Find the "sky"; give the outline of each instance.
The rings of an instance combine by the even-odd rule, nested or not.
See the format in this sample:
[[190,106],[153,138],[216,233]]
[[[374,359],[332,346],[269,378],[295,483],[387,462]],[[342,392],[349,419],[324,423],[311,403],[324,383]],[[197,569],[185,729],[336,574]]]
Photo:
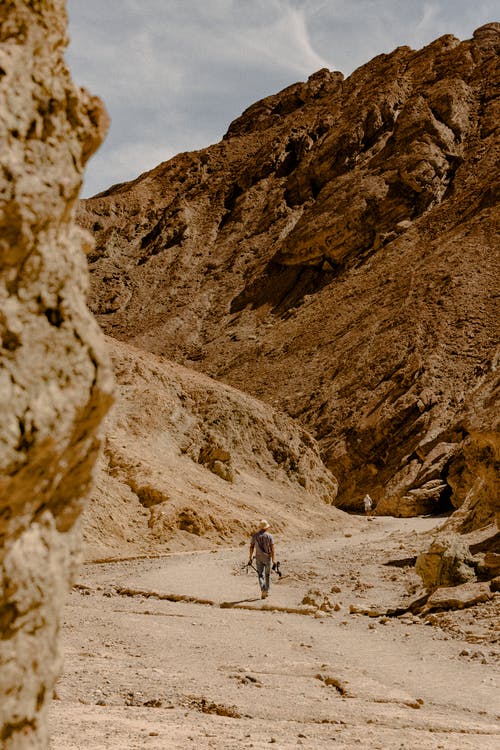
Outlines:
[[231,122],[254,102],[308,76],[322,67],[342,71],[346,76],[379,53],[387,53],[403,44],[418,49],[444,34],[451,33],[461,39],[470,38],[475,28],[497,19],[499,0],[67,0],[70,42],[66,58],[75,81],[103,99],[111,118],[111,126],[104,144],[88,164],[82,195],[90,196],[118,182],[130,180],[180,152],[200,149],[220,140]]

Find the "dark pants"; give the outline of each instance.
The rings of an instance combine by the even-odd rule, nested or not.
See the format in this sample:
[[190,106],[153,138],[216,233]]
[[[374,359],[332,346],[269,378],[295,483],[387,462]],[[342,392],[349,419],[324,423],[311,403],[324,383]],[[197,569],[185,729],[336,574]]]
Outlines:
[[258,574],[259,582],[261,590],[268,592],[270,588],[271,559],[264,561],[257,559],[256,562],[256,567]]

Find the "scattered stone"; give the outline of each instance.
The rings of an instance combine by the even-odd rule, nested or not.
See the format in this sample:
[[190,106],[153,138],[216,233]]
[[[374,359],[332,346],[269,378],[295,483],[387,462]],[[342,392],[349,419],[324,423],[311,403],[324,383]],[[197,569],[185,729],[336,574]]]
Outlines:
[[300,604],[306,605],[310,605],[325,613],[329,613],[335,609],[335,605],[331,601],[327,594],[321,591],[314,589],[307,591]]
[[341,696],[346,697],[350,697],[346,684],[337,678],[319,673],[315,675],[315,678],[322,682],[325,686],[334,687]]

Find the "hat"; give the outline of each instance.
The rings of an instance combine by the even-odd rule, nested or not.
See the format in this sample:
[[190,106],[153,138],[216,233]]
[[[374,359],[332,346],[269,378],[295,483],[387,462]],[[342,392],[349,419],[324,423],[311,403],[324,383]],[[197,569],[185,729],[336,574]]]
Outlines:
[[259,530],[265,530],[269,528],[270,526],[270,524],[264,519],[263,519],[259,521]]

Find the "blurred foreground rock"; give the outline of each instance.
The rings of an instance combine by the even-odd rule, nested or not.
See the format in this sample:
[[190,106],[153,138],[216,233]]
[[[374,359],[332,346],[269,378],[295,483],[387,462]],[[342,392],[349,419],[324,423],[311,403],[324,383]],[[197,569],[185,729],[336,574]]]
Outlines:
[[91,248],[91,238],[73,224],[73,208],[81,184],[83,164],[100,142],[108,120],[99,100],[74,87],[63,59],[66,37],[66,17],[64,0],[10,1],[0,4],[0,410],[0,714],[0,745],[4,750],[47,747],[46,710],[60,666],[57,640],[64,597],[75,570],[80,537],[78,520],[91,486],[93,467],[99,447],[98,428],[112,398],[112,379],[100,332],[86,308],[87,271],[84,250]]

